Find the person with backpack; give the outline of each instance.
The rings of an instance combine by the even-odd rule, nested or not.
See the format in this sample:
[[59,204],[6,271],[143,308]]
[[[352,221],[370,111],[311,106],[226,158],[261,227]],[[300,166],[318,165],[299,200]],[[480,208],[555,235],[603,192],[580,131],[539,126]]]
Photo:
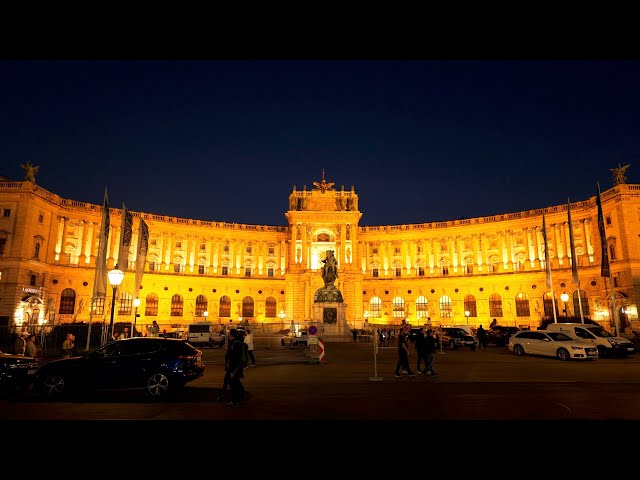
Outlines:
[[227,384],[231,389],[231,401],[226,405],[230,407],[239,407],[241,399],[245,398],[245,392],[241,380],[243,377],[243,363],[242,359],[245,348],[245,344],[235,328],[229,330],[229,343],[227,351],[225,354],[225,377],[221,396],[223,399]]

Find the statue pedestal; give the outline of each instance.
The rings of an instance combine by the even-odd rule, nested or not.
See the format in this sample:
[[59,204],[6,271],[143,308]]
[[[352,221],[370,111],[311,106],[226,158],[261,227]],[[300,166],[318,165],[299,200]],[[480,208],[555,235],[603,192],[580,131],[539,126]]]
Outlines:
[[347,304],[340,302],[323,302],[321,303],[314,303],[312,309],[312,321],[319,326],[320,331],[326,336],[350,336],[350,330],[346,318],[346,312]]

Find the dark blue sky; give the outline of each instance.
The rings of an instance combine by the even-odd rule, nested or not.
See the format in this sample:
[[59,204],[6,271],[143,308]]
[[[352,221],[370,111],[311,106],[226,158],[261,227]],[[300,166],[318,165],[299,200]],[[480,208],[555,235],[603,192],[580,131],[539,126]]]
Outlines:
[[640,183],[640,61],[449,61],[439,60],[417,61],[78,61],[0,61],[0,174],[16,180],[25,177],[20,165],[28,161],[40,167],[36,183],[64,198],[101,204],[105,186],[113,208],[125,202],[131,210],[196,219],[286,226],[284,215],[293,185],[310,188],[325,168],[327,181],[357,190],[363,226],[441,221],[519,211],[584,200],[595,194],[597,181],[603,191],[612,186],[611,168],[629,163],[628,183]]

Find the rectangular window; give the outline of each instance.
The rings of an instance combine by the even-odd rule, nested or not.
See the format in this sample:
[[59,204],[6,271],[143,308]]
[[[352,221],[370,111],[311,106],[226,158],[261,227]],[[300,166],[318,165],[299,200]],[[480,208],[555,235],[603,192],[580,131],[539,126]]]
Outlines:
[[205,266],[203,264],[199,264],[201,265],[198,265],[198,274],[203,275],[205,272]]
[[155,269],[156,265],[155,262],[151,261],[149,263],[149,270],[151,271],[155,271],[156,267]]
[[228,245],[224,245],[223,250],[226,254],[227,253],[230,251],[230,246]]
[[372,277],[374,278],[378,278],[379,276],[379,270],[377,268],[373,268],[375,269],[372,269]]
[[423,276],[425,275],[425,271],[423,267],[419,267],[418,270],[418,276]]
[[177,241],[176,244],[175,248],[177,249],[181,249],[182,248],[181,241]]
[[395,247],[394,250],[395,255],[400,255],[401,251],[401,248],[399,247]]
[[41,213],[40,212],[38,219],[38,223],[42,224],[44,219],[44,215]]
[[40,243],[38,242],[35,243],[34,252],[34,257],[35,259],[39,259],[39,257]]
[[224,276],[228,276],[229,275],[228,271],[228,267],[227,266],[223,266],[222,268],[222,272],[220,273]]
[[205,244],[204,242],[200,244],[200,249],[201,251],[205,251],[206,249],[206,242]]
[[401,277],[402,271],[402,269],[400,268],[395,268],[395,277]]
[[611,244],[609,246],[609,257],[610,261],[616,261],[615,245]]
[[448,266],[442,266],[441,269],[441,274],[444,276],[449,274]]
[[[609,216],[607,216],[606,219],[606,225],[611,225],[612,223],[611,217]],[[6,214],[5,216],[7,216]]]
[[251,246],[247,246],[245,250],[245,251],[247,254],[251,254],[252,252],[252,248]]
[[150,244],[153,246],[157,246],[157,240],[156,238],[152,238]]
[[274,255],[275,253],[275,247],[271,247],[273,246],[269,247],[268,248],[268,254],[270,255]]
[[11,211],[10,209],[4,209],[3,214],[5,218],[8,217],[10,217]]
[[269,278],[273,278],[274,276],[274,268],[268,268],[267,271],[267,275]]
[[249,267],[245,267],[245,277],[251,277],[251,268]]
[[105,298],[103,297],[96,297],[98,298],[94,298],[94,307],[93,305],[94,311],[94,315],[100,316],[104,314],[104,310]]
[[372,248],[372,255],[378,255],[378,249],[379,248],[376,247]]
[[419,245],[417,247],[417,252],[418,254],[422,254],[423,250],[423,247]]
[[4,238],[0,238],[0,255],[4,254],[5,253],[6,239]]
[[174,272],[176,273],[180,273],[181,271],[181,264],[179,263],[174,263]]
[[619,287],[619,277],[620,276],[616,275],[612,277],[613,281],[614,288],[615,287]]

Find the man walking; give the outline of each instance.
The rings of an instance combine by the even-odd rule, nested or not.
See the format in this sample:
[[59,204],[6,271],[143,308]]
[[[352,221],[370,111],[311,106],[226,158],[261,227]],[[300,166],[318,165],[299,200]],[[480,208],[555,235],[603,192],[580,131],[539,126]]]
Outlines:
[[425,366],[426,368],[426,362],[425,339],[426,341],[425,335],[424,328],[420,327],[419,331],[416,337],[414,342],[416,350],[417,356],[417,360],[416,373],[422,373],[421,364],[424,358]]
[[394,377],[400,377],[401,368],[410,376],[416,376],[411,370],[409,366],[408,357],[410,353],[408,343],[407,336],[401,328],[398,334],[398,361],[395,368]]
[[482,350],[486,351],[487,343],[486,332],[480,324],[477,330],[476,334],[478,341],[478,350]]
[[426,333],[424,349],[425,355],[425,369],[421,372],[425,374],[430,374],[434,376],[438,375],[433,368],[436,346],[436,342],[431,329],[428,329]]
[[245,392],[241,380],[243,377],[242,354],[243,348],[243,343],[242,339],[238,337],[238,333],[235,328],[231,328],[229,332],[229,345],[225,357],[225,385],[227,381],[231,388],[231,392],[232,400],[226,405],[232,407],[240,407],[240,401],[244,396]]

